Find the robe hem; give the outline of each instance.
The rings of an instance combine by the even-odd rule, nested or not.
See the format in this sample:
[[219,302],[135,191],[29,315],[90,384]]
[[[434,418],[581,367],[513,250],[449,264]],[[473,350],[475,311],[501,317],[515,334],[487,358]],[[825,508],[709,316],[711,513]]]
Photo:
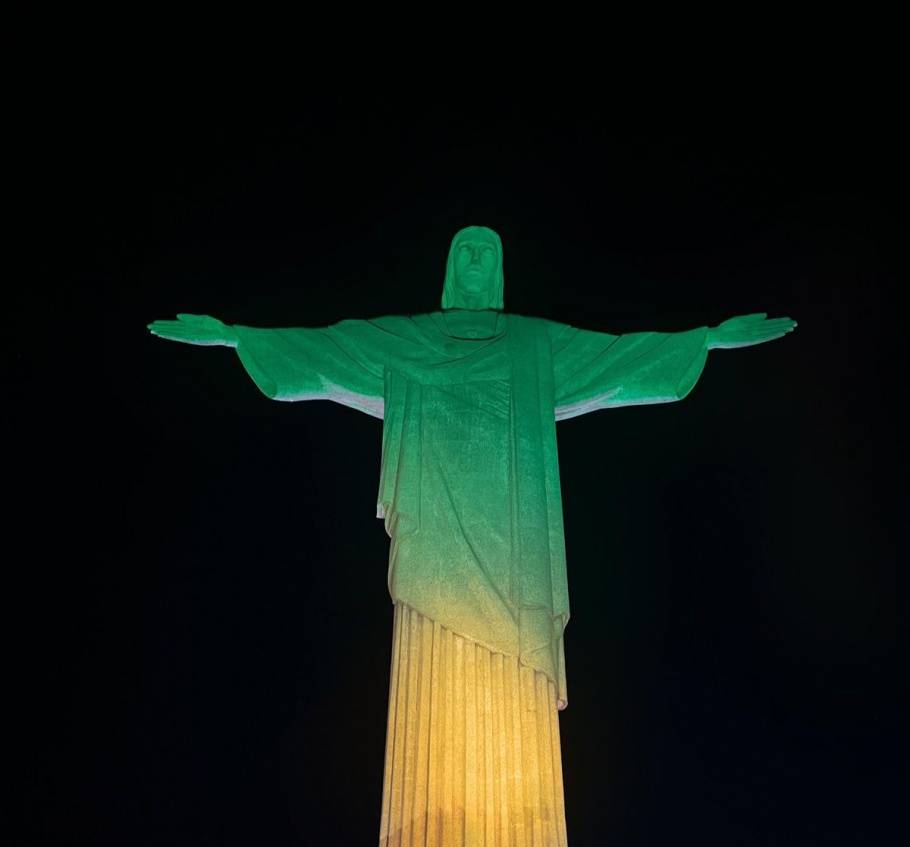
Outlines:
[[[554,677],[544,669],[530,662],[519,652],[515,653],[500,649],[477,637],[463,633],[459,629],[444,623],[437,618],[423,611],[417,604],[401,599],[392,599],[392,604],[406,606],[426,618],[436,623],[463,639],[476,644],[493,653],[517,659],[520,664],[544,675],[553,683],[556,689],[558,709],[561,711],[567,708],[568,699],[559,697],[561,684],[559,679]],[[542,649],[547,649],[553,642],[549,645],[543,645],[530,652],[536,652]]]

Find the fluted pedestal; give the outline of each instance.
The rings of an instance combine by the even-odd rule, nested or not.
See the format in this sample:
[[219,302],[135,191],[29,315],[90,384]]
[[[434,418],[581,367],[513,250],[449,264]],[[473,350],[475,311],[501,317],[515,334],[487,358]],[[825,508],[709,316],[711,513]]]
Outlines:
[[381,847],[563,847],[567,846],[556,692],[556,687],[544,674],[520,665],[517,657],[495,653],[454,633],[402,604],[396,604],[395,613],[380,839]]

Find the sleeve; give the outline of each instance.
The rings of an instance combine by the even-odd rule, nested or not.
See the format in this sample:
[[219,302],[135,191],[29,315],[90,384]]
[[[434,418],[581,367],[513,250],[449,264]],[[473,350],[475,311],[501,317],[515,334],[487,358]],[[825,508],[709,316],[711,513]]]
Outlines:
[[379,418],[384,416],[384,376],[389,334],[371,320],[346,320],[327,327],[266,329],[235,325],[239,340],[237,352],[244,367],[259,389],[270,399],[289,401],[321,399],[331,400]]
[[707,357],[707,327],[674,333],[640,332],[617,335],[580,329],[563,324],[555,324],[552,342],[556,420],[563,420],[600,409],[627,405],[664,403],[682,399],[691,391],[701,374]]

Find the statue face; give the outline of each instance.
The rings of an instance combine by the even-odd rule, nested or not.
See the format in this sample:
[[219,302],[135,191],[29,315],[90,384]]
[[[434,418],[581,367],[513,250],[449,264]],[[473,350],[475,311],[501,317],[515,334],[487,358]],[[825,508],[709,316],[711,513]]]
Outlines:
[[466,294],[475,295],[488,289],[491,285],[497,261],[497,250],[494,241],[480,232],[459,240],[454,252],[454,266],[456,286]]
[[499,236],[487,227],[472,225],[459,230],[453,238],[447,260],[442,302],[443,309],[487,310],[499,310],[503,309],[503,284],[502,249]]

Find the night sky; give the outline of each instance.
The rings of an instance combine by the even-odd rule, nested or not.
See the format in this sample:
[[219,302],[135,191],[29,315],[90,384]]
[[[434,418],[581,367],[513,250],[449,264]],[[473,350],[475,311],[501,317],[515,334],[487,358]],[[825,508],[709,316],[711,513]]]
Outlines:
[[885,105],[811,101],[748,111],[620,115],[604,100],[503,96],[501,102],[390,103],[384,95],[298,97],[269,106],[143,93],[135,98],[73,98],[35,127],[30,215],[40,242],[30,261],[37,284],[16,287],[6,360],[12,362],[9,518],[21,552],[7,564],[12,654],[14,823],[24,845],[227,845],[372,844],[378,837],[393,610],[386,586],[388,539],[375,513],[382,422],[331,402],[274,403],[259,393],[231,349],[184,346],[150,336],[146,323],[190,311],[253,326],[322,326],[342,319],[437,310],[449,241],[467,223],[493,227],[504,243],[506,310],[611,332],[689,329],[757,310],[798,320],[796,332],[763,346],[711,353],[701,381],[682,403],[601,411],[558,424],[572,618],[566,634],[569,707],[560,717],[569,844],[631,847],[896,843],[904,826],[907,782],[906,630],[897,577],[907,562],[903,396],[907,378],[906,321],[890,256],[899,236],[900,143]]

